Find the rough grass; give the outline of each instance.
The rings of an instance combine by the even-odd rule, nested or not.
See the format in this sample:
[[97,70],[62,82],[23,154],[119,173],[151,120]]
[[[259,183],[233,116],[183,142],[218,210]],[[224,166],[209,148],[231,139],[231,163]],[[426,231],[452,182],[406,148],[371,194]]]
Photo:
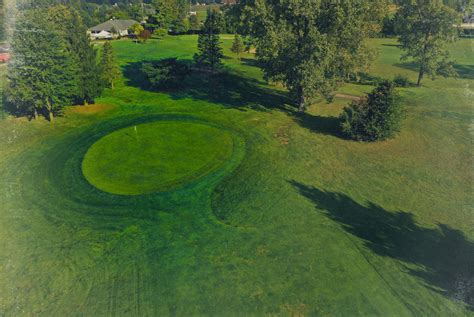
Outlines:
[[[265,84],[250,54],[239,63],[229,51],[232,40],[223,40],[230,74],[213,81],[192,75],[180,91],[165,93],[140,89],[136,68],[140,62],[175,56],[190,61],[195,50],[196,36],[185,36],[139,44],[123,41],[113,43],[126,76],[114,91],[108,90],[98,102],[116,106],[108,111],[86,116],[68,113],[51,125],[44,121],[32,122],[8,118],[0,122],[0,171],[1,175],[0,258],[0,313],[7,315],[297,315],[365,316],[370,315],[405,316],[415,315],[438,316],[472,315],[474,238],[472,187],[472,79],[473,60],[472,42],[461,40],[451,49],[462,78],[426,80],[423,87],[401,89],[408,111],[401,135],[390,141],[373,144],[350,142],[339,137],[336,118],[348,100],[336,98],[333,104],[315,103],[306,115],[296,115],[281,89]],[[172,192],[140,196],[121,196],[103,192],[88,184],[81,171],[83,157],[96,141],[118,129],[171,117],[178,119],[191,116],[236,132],[243,141],[223,167]],[[369,75],[389,78],[401,73],[413,79],[417,78],[412,64],[399,62],[400,53],[393,40],[372,40],[380,54]],[[372,89],[371,85],[352,84],[343,86],[339,93],[360,95]]]

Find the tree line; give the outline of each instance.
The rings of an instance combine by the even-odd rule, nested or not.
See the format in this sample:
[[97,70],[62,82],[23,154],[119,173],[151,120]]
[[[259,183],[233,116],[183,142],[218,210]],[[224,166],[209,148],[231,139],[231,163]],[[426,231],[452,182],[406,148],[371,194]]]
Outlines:
[[[305,1],[283,0],[242,0],[239,5],[232,6],[229,12],[236,30],[232,50],[239,59],[242,52],[254,47],[257,60],[267,80],[281,83],[287,88],[299,111],[303,113],[317,96],[331,100],[337,88],[367,69],[376,55],[374,50],[367,44],[367,40],[382,30],[384,18],[387,14],[388,2],[384,0],[341,0],[336,5],[330,0],[311,0]],[[90,103],[99,93],[104,84],[97,84],[100,77],[109,87],[113,86],[114,79],[106,80],[102,76],[118,77],[119,73],[114,63],[103,56],[101,66],[97,65],[97,54],[85,34],[85,26],[78,12],[62,5],[43,8],[27,9],[19,20],[13,44],[15,55],[9,71],[10,84],[7,90],[8,101],[23,112],[37,115],[40,110],[52,117],[62,106],[73,103]],[[448,76],[455,75],[454,64],[449,58],[446,44],[457,39],[455,26],[460,16],[440,0],[399,0],[396,17],[400,46],[404,50],[403,59],[412,58],[419,66],[418,86],[426,75],[433,77],[439,75]],[[221,68],[223,55],[219,35],[223,31],[222,12],[209,9],[205,23],[201,26],[198,42],[198,51],[194,57],[196,67],[211,74],[215,73]],[[170,86],[187,73],[175,59],[146,67],[146,72],[155,82]],[[356,116],[363,119],[372,113],[367,106],[353,105],[351,112],[365,111],[365,115]],[[152,0],[160,2],[164,9],[172,0]],[[382,90],[392,92],[392,85],[385,84]],[[111,48],[107,45],[103,52],[112,56]],[[37,67],[21,67],[29,63]],[[398,78],[397,82],[402,83],[404,78]]]
[[9,111],[18,115],[24,115],[36,118],[42,115],[53,121],[54,116],[60,113],[64,106],[76,104],[85,104],[92,103],[101,94],[103,87],[111,87],[120,74],[109,43],[104,45],[100,62],[97,50],[93,47],[87,34],[87,29],[79,13],[75,10],[63,5],[56,5],[50,7],[30,8],[21,10],[18,15],[11,45],[13,54],[11,61],[8,66],[8,83],[4,93],[4,104]]
[[[303,113],[317,96],[324,96],[328,101],[332,99],[337,88],[362,71],[366,70],[375,57],[375,52],[367,44],[367,39],[382,30],[383,21],[387,14],[388,2],[383,0],[372,1],[366,0],[340,0],[336,6],[331,0],[311,1],[269,0],[244,1],[236,7],[240,23],[238,27],[239,32],[251,38],[251,43],[256,47],[256,57],[266,79],[281,83],[287,88],[299,111]],[[447,44],[455,40],[457,36],[456,24],[459,23],[459,14],[440,0],[398,0],[399,7],[395,15],[396,26],[399,36],[398,40],[403,51],[402,60],[413,59],[419,66],[417,86],[420,86],[425,74],[433,79],[438,75],[455,77],[454,62],[449,59]],[[343,133],[353,139],[371,141],[389,138],[399,129],[403,111],[394,89],[396,85],[406,85],[405,78],[398,77],[395,82],[383,81],[365,98],[346,107],[340,117]],[[209,11],[208,16],[198,40],[198,52],[195,56],[195,63],[213,70],[221,66],[222,51],[219,40],[219,18],[217,12]],[[242,37],[236,33],[231,50],[239,57],[244,49]]]

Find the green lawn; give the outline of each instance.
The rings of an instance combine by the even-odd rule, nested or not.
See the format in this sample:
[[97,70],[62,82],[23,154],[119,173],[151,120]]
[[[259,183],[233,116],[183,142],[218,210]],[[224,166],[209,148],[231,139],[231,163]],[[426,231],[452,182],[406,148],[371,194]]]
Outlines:
[[[106,90],[95,106],[71,107],[52,126],[44,120],[29,122],[24,119],[5,118],[0,121],[0,241],[0,315],[70,316],[139,315],[219,315],[426,316],[461,316],[474,314],[474,225],[472,189],[473,165],[471,124],[474,75],[473,41],[461,40],[451,48],[461,78],[426,80],[423,87],[400,89],[408,112],[402,131],[394,140],[372,144],[348,141],[339,136],[336,118],[348,100],[337,97],[332,104],[318,102],[304,115],[295,114],[283,90],[265,83],[250,54],[239,61],[229,51],[233,36],[223,36],[228,74],[213,80],[194,75],[187,79],[183,89],[169,93],[149,91],[141,85],[140,63],[173,56],[191,61],[196,45],[197,36],[168,37],[162,41],[152,40],[143,45],[121,40],[113,43],[125,75],[115,90]],[[387,79],[402,73],[416,80],[415,64],[399,62],[400,52],[392,39],[377,39],[370,42],[380,53],[369,74]],[[361,95],[374,87],[368,85],[347,84],[338,92]],[[163,173],[152,174],[160,167]],[[178,155],[189,150],[187,157]]]
[[171,190],[200,177],[219,167],[233,154],[233,142],[232,137],[229,133],[202,123],[195,123],[178,120],[179,121],[161,121],[124,128],[103,137],[90,147],[84,158],[82,166],[83,172],[87,180],[96,187],[109,193],[127,195],[137,195]]

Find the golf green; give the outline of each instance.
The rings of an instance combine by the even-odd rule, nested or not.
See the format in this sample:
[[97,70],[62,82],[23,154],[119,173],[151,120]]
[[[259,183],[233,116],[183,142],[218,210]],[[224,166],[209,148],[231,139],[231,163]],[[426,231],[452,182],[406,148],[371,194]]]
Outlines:
[[127,195],[137,195],[171,190],[205,175],[219,167],[232,155],[233,143],[232,136],[229,132],[204,123],[177,121],[158,121],[158,122],[136,125],[121,129],[105,136],[92,145],[85,155],[82,165],[83,172],[87,180],[100,190],[114,194]]

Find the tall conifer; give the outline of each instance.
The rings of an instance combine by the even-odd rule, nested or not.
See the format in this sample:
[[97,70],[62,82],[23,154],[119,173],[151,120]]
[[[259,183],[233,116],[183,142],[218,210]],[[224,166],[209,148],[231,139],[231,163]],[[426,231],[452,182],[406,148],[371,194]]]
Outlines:
[[220,40],[219,36],[221,23],[220,21],[221,17],[219,15],[220,13],[214,10],[208,10],[207,18],[201,30],[198,40],[198,53],[194,57],[197,64],[206,68],[208,68],[214,71],[222,65],[221,59],[223,58],[223,54],[222,49],[220,46]]
[[102,88],[100,81],[100,69],[98,63],[96,50],[93,47],[87,34],[87,29],[79,13],[75,10],[62,5],[57,5],[48,9],[48,18],[60,31],[65,39],[72,58],[77,66],[78,84],[74,102],[82,104],[93,103],[95,98],[100,95]]
[[48,13],[42,9],[33,9],[22,13],[18,18],[12,45],[13,55],[9,65],[8,76],[9,82],[6,93],[6,99],[15,109],[18,113],[30,115],[36,118],[40,114],[44,114],[51,122],[55,114],[59,113],[62,107],[71,103],[77,89],[77,68],[68,50],[66,41],[52,23],[46,19]]
[[101,61],[102,73],[102,77],[107,87],[114,89],[114,85],[116,81],[120,76],[121,73],[118,65],[116,61],[112,46],[109,42],[105,42],[102,52]]

